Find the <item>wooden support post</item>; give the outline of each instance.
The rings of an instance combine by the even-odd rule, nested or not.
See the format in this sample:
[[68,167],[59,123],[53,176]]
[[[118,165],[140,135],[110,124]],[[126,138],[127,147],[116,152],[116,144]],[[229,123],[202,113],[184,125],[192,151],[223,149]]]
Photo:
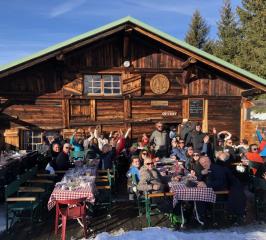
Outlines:
[[204,106],[203,117],[202,128],[203,132],[208,132],[208,99],[205,99],[204,102]]
[[182,118],[184,119],[188,119],[189,117],[189,106],[188,108],[189,100],[187,99],[183,99],[182,102]]
[[124,119],[126,120],[131,118],[131,100],[129,99],[124,99]]
[[240,139],[244,139],[245,137],[245,123],[244,125],[245,119],[245,114],[246,110],[245,105],[245,101],[243,98],[241,103],[240,107],[241,105],[240,116]]
[[65,99],[63,100],[62,101],[62,105],[63,121],[63,128],[69,128],[70,115],[69,110],[70,112],[69,105],[69,99]]
[[90,113],[91,119],[92,121],[96,121],[96,100],[95,99],[91,99],[90,102]]

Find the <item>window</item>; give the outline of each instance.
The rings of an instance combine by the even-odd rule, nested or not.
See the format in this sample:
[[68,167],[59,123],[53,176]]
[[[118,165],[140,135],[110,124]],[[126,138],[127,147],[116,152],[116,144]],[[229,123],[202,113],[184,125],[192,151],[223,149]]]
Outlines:
[[37,146],[41,144],[42,144],[42,135],[41,131],[25,131],[24,134],[24,149],[29,150],[37,150],[38,148]]
[[45,135],[39,130],[26,130],[24,131],[23,132],[23,144],[22,144],[25,150],[39,150],[41,145],[43,144],[43,137],[45,136],[46,139],[50,142],[54,141],[52,140],[59,136],[59,132],[55,130],[53,130],[45,131]]
[[119,75],[85,75],[84,78],[84,92],[85,94],[98,95],[117,95],[121,94],[120,77]]

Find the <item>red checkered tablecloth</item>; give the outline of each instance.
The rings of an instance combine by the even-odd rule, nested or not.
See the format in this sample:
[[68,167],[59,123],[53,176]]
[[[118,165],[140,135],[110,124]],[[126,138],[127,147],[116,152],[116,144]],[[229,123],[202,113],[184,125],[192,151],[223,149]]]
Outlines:
[[88,202],[93,203],[95,202],[94,194],[94,190],[93,188],[88,186],[88,187],[81,188],[70,191],[71,190],[65,190],[56,187],[53,191],[48,202],[48,210],[50,210],[55,206],[56,202],[56,200],[64,200],[77,199],[86,197]]
[[199,201],[215,203],[216,201],[216,195],[213,190],[212,188],[189,187],[186,187],[183,183],[177,182],[169,182],[170,191],[174,193],[175,193],[173,201],[173,203],[174,207],[178,201],[178,200],[189,201]]

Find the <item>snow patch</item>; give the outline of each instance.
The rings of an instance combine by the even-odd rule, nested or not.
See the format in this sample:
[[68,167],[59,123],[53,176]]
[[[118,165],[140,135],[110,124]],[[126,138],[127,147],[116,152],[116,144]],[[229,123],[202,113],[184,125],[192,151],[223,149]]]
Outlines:
[[218,240],[223,240],[227,239],[234,240],[266,240],[266,225],[250,225],[236,228],[232,228],[224,230],[197,231],[185,232],[171,231],[170,229],[166,228],[155,227],[151,228],[146,228],[141,231],[133,231],[125,232],[121,229],[111,234],[105,232],[98,235],[93,240],[134,240],[138,239],[149,240],[190,240],[194,239],[201,240],[209,240],[213,239]]

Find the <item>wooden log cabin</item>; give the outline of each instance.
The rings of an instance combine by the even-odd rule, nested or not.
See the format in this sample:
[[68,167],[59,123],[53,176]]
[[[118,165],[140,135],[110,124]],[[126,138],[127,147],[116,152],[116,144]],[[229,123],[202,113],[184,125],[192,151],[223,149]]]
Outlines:
[[[144,132],[149,134],[154,127],[154,123],[160,120],[167,124],[178,124],[185,118],[202,122],[205,132],[215,126],[218,130],[228,130],[238,137],[249,137],[250,127],[245,116],[245,102],[248,96],[242,97],[244,92],[252,91],[262,95],[266,89],[266,81],[261,78],[228,63],[196,48],[131,17],[127,17],[55,45],[28,57],[0,67],[0,124],[2,140],[8,144],[22,149],[29,145],[34,149],[41,141],[41,131],[62,131],[68,137],[73,129],[99,125],[102,131],[108,131],[121,128],[132,127],[131,137],[135,138]],[[260,123],[265,126],[265,121]]]

